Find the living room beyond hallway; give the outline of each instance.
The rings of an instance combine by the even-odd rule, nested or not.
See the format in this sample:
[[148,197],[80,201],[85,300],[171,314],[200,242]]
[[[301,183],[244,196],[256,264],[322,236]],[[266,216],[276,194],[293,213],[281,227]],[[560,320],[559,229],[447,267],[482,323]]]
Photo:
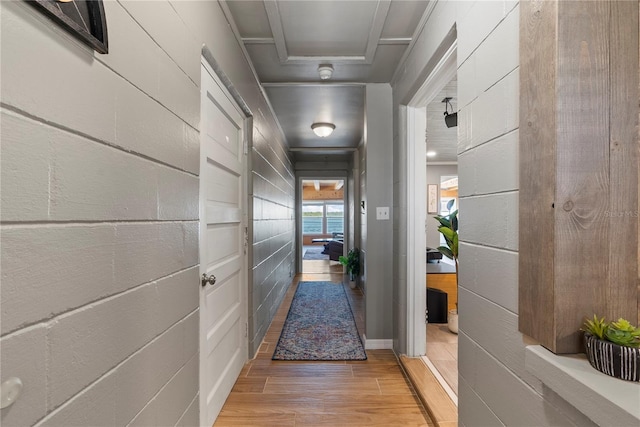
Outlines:
[[302,266],[302,272],[306,274],[342,274],[343,267],[339,262],[330,260],[328,254],[321,253],[324,249],[322,245],[317,246],[304,246],[302,249],[303,253]]
[[451,333],[448,329],[447,324],[427,323],[427,342],[426,359],[425,361],[433,373],[454,402],[457,402],[458,390],[458,335]]
[[450,331],[447,322],[450,309],[457,309],[457,287],[455,275],[455,267],[452,260],[428,248],[427,253],[427,307],[429,315],[429,321],[426,326],[426,354],[424,361],[452,400],[457,404],[458,388],[458,335]]

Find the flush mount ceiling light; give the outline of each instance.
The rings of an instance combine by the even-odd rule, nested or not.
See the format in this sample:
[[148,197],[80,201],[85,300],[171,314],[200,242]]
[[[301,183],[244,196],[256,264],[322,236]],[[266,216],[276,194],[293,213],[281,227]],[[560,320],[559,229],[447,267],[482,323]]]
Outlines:
[[331,64],[320,64],[318,68],[318,72],[320,76],[321,80],[327,80],[331,78],[334,70]]
[[432,157],[436,156],[437,153],[434,151],[427,151],[426,156],[428,157]]
[[[453,108],[450,103],[451,97],[446,97],[441,101],[446,104],[445,105],[445,110],[444,114],[445,118],[445,123],[448,128],[455,127],[457,126],[457,112],[453,112]],[[448,113],[448,107],[452,107],[452,113]]]
[[330,135],[333,131],[335,129],[335,125],[331,123],[312,123],[311,128],[318,137],[326,137]]

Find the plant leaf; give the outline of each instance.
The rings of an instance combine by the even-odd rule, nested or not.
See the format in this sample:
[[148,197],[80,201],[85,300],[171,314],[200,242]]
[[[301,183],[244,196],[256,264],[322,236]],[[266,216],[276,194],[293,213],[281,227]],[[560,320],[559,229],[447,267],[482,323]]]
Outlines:
[[605,336],[608,328],[608,325],[604,318],[598,319],[594,313],[593,320],[589,319],[585,320],[582,330],[591,334],[597,337],[602,340],[606,340]]
[[458,225],[457,210],[455,213],[456,215],[451,218],[451,227],[454,231],[458,231]]
[[442,233],[446,240],[452,240],[455,234],[455,233],[452,229],[442,226],[438,228],[438,231]]
[[453,254],[449,248],[444,246],[439,246],[437,249],[438,251],[449,258],[453,260],[454,258]]
[[435,216],[434,218],[439,221],[440,225],[449,228],[451,228],[451,224],[450,220],[446,217],[440,216]]
[[455,202],[455,199],[451,199],[447,204],[447,210],[450,211],[453,206]]
[[459,239],[459,238],[457,233],[456,232],[453,236],[452,243],[450,246],[453,254],[454,254],[457,259],[458,255]]

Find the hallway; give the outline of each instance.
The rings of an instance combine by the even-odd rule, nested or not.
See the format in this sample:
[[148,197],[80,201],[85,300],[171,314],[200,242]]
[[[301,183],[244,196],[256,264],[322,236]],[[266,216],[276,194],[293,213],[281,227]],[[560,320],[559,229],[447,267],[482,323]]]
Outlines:
[[[595,315],[639,321],[638,164],[640,1],[385,0],[339,1],[298,0],[214,1],[0,1],[2,73],[0,104],[0,381],[9,400],[0,411],[1,426],[136,426],[291,425],[454,425],[565,426],[640,425],[640,406],[622,404],[640,390],[593,369],[580,346],[582,319]],[[366,320],[368,346],[393,350],[373,350],[366,362],[273,362],[270,358],[295,288],[291,280],[343,280],[342,266],[331,260],[331,272],[301,269],[299,248],[306,233],[332,237],[342,216],[345,253],[356,246],[361,251],[360,278],[366,301],[354,293],[357,321]],[[429,177],[436,164],[458,169],[460,271],[456,283],[460,312],[458,373],[448,377],[458,379],[459,407],[452,404],[420,357],[425,339],[424,228],[441,209],[451,187]],[[323,181],[343,180],[323,190],[308,218],[322,230],[304,233],[302,181],[308,179],[322,191]],[[450,159],[431,147],[437,127],[456,136]],[[434,357],[452,368],[454,351],[447,341]],[[437,95],[456,76],[456,87]]]
[[[367,350],[368,360],[355,362],[294,362],[272,361],[271,357],[278,339],[299,281],[328,280],[335,282],[342,280],[342,265],[331,266],[331,273],[315,273],[298,275],[288,292],[269,329],[255,359],[249,361],[244,367],[214,426],[242,425],[247,426],[308,426],[312,425],[343,426],[434,426],[401,369],[393,352],[389,350]],[[345,287],[350,298],[359,331],[363,331],[363,294],[358,290],[351,290]]]

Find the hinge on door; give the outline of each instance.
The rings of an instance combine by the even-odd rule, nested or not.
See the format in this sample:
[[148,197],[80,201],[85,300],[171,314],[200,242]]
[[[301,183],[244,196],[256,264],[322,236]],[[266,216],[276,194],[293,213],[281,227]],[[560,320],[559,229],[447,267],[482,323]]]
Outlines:
[[244,130],[242,137],[243,141],[243,154],[246,155],[248,154],[249,146],[249,138],[251,138],[252,133],[253,129],[252,128],[252,124],[253,122],[251,120],[247,121],[245,119],[245,123]]
[[245,322],[245,337],[248,337],[248,322]]
[[248,226],[245,226],[244,229],[244,252],[245,256],[247,254],[248,246]]

